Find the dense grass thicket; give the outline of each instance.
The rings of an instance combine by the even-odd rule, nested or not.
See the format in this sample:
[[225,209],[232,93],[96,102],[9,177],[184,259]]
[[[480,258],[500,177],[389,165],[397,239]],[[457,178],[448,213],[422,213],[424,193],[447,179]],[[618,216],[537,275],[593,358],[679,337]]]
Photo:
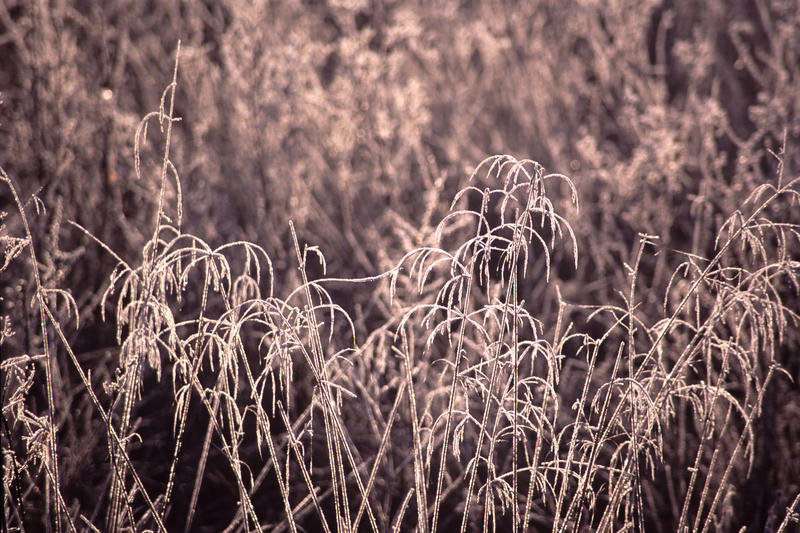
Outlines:
[[794,0],[336,1],[3,0],[0,4],[0,330],[3,531],[420,531],[601,531],[706,532],[795,530],[800,514],[800,6]]

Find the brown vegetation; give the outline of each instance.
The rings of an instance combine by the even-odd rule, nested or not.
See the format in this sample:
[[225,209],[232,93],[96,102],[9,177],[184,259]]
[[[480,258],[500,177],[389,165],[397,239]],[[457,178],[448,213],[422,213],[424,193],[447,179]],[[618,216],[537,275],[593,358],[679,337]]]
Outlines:
[[789,531],[800,514],[800,150],[800,7],[784,0],[598,2],[261,2],[11,1],[0,4],[0,197],[1,203],[0,323],[4,531],[540,531]]

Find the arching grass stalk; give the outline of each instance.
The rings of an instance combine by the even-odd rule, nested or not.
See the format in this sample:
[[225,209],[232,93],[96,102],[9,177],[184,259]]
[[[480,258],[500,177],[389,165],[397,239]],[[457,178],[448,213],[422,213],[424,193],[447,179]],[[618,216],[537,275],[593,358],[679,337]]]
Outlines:
[[[142,120],[136,141],[136,175],[140,177],[139,152],[140,131],[145,137],[147,124],[151,116],[157,116],[160,127],[166,122],[165,137],[161,169],[160,190],[153,231],[149,246],[145,247],[141,276],[138,280],[141,284],[141,299],[132,314],[137,318],[130,323],[130,336],[126,343],[132,343],[129,354],[123,346],[123,359],[124,373],[120,392],[123,404],[119,432],[123,439],[127,438],[132,408],[139,392],[144,355],[151,361],[160,355],[142,353],[142,350],[158,350],[157,346],[144,347],[150,343],[141,344],[138,339],[130,339],[142,335],[152,335],[147,331],[151,324],[152,305],[157,306],[158,298],[153,298],[154,268],[158,253],[159,235],[161,231],[168,170],[173,167],[169,159],[172,130],[174,119],[174,101],[180,55],[180,41],[177,42],[172,80],[162,94],[159,111],[148,115]],[[118,474],[113,476],[110,491],[110,503],[107,516],[107,526],[110,533],[115,533],[121,525],[120,520],[120,510],[125,494],[126,465],[120,461],[118,451],[112,449],[111,469]],[[168,98],[168,111],[165,112],[165,102]],[[178,205],[182,202],[179,196]]]
[[[560,175],[544,175],[542,167],[537,163],[527,160],[518,161],[508,156],[490,158],[489,176],[495,169],[498,177],[504,178],[503,189],[499,190],[502,198],[500,206],[500,230],[512,230],[512,237],[505,246],[500,247],[504,258],[502,267],[510,271],[508,282],[504,273],[500,276],[505,285],[505,298],[499,322],[500,328],[496,342],[496,350],[489,347],[491,367],[482,417],[479,425],[475,455],[469,464],[468,483],[461,523],[461,532],[465,532],[480,459],[491,405],[497,380],[503,340],[509,327],[510,319],[515,325],[510,327],[516,334],[516,313],[511,313],[511,307],[517,308],[516,296],[517,270],[521,267],[523,272],[527,271],[528,247],[534,239],[540,244],[543,252],[548,280],[550,259],[547,242],[540,236],[534,225],[533,214],[540,216],[542,227],[547,219],[551,235],[550,248],[554,245],[555,236],[561,233],[563,220],[552,210],[552,205],[545,195],[544,180],[554,177],[565,179],[572,193],[572,199],[576,198],[574,188],[567,177]],[[518,343],[512,339],[512,383],[514,403],[512,426],[512,453],[516,455],[518,433],[517,416],[518,361],[517,357]],[[495,430],[491,433],[487,463],[489,477],[486,483],[486,502],[484,510],[484,530],[488,529],[488,515],[492,506],[488,498],[491,490],[493,451],[496,443]],[[489,252],[495,249],[493,242],[496,238],[503,242],[502,238],[494,235],[495,229],[489,229],[486,236],[481,235],[474,244],[477,249],[483,240],[484,260],[488,263]],[[518,486],[516,457],[512,457],[514,471],[512,481],[515,531],[519,520],[518,499]],[[509,202],[522,204],[522,209],[516,208],[513,222],[505,223],[506,207]],[[496,429],[503,401],[499,400],[497,417],[494,424]],[[481,217],[485,208],[489,192],[483,199]],[[525,195],[521,200],[516,195],[519,189]],[[533,171],[529,172],[526,165],[532,165]],[[567,231],[572,235],[572,229],[566,224]],[[577,251],[573,235],[573,249]]]

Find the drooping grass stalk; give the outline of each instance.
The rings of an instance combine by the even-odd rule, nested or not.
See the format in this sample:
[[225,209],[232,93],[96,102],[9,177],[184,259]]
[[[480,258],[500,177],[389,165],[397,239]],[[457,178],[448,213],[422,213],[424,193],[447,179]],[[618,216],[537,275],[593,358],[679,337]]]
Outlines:
[[125,449],[124,445],[111,424],[110,415],[106,413],[92,388],[88,377],[81,367],[59,324],[48,308],[45,311],[52,326],[59,337],[72,362],[75,369],[78,373],[85,390],[86,390],[103,421],[105,426],[108,430],[112,440],[132,476],[137,489],[142,495],[149,510],[152,514],[154,520],[158,528],[159,532],[166,533],[166,528],[161,520],[157,509],[152,500],[149,496]]
[[[348,445],[332,394],[321,340],[319,335],[319,331],[311,289],[306,272],[306,250],[302,254],[293,223],[289,221],[302,283],[302,289],[305,294],[307,305],[307,315],[312,354],[305,354],[319,387],[322,400],[323,413],[330,465],[332,469],[331,479],[333,484],[338,526],[342,531],[349,531],[351,524],[343,459],[341,454],[343,449],[353,472],[362,499],[368,500],[360,477],[357,464]],[[370,505],[367,500],[367,511],[372,530],[377,532],[377,525]],[[337,486],[341,493],[341,504],[337,496]]]
[[[474,274],[468,270],[467,279],[464,295],[461,299],[463,310],[457,338],[453,376],[451,380],[446,413],[444,434],[439,464],[434,502],[434,508],[431,529],[431,533],[436,533],[441,497],[441,492],[448,449],[458,377],[464,353],[464,343],[467,320],[469,314]],[[476,228],[475,240],[480,236],[485,220],[483,214],[486,210],[488,199],[488,194],[484,194]],[[470,261],[464,268],[474,270],[479,249],[474,245]]]
[[[165,492],[162,520],[166,518],[174,484],[176,469],[180,456],[180,452],[191,400],[191,394],[188,394],[178,417],[179,423],[167,485]],[[184,532],[186,533],[190,530],[202,478],[203,478],[211,436],[212,427],[210,420],[207,428],[200,460],[197,470]],[[198,325],[202,325],[208,301],[208,271],[204,280],[198,319]],[[194,345],[193,353],[199,353],[200,335],[197,335]],[[191,371],[196,375],[199,370],[201,358],[198,358]],[[215,400],[214,413],[219,405]]]
[[41,458],[51,481],[51,491],[57,503],[57,509],[55,515],[56,532],[63,532],[62,513],[66,518],[69,527],[74,533],[75,529],[61,495],[59,467],[55,421],[56,407],[53,390],[53,362],[54,354],[50,351],[47,323],[45,315],[50,316],[45,290],[42,285],[39,270],[39,265],[34,247],[33,238],[23,204],[11,179],[0,166],[0,178],[7,184],[21,218],[24,227],[29,255],[35,284],[35,295],[39,311],[39,325],[42,337],[43,357],[45,372],[46,395],[48,408],[47,427],[47,449],[48,457]]
[[[174,112],[174,103],[180,52],[180,42],[178,40],[171,83],[163,93],[158,114],[159,124],[163,127],[163,121],[167,122],[161,169],[160,192],[152,236],[149,246],[145,247],[142,269],[142,297],[137,304],[136,321],[129,324],[130,328],[129,337],[125,342],[137,344],[139,340],[130,338],[144,333],[139,331],[140,327],[149,328],[150,305],[158,305],[151,299],[155,288],[152,284],[157,273],[153,271],[158,253],[159,237],[161,230],[168,169],[173,168],[169,158]],[[144,354],[140,353],[141,347],[131,347],[132,353],[127,354],[123,345],[123,363],[125,367],[121,392],[123,403],[119,432],[124,440],[127,436],[131,414],[136,398],[139,393]],[[117,451],[112,450],[111,469],[118,474],[112,477],[109,511],[107,517],[107,523],[110,533],[115,533],[120,526],[120,507],[125,493],[126,465],[120,461]],[[138,155],[139,151],[137,131],[136,162],[137,177],[139,175]],[[168,112],[163,110],[168,97]],[[143,349],[158,350],[154,345]],[[146,125],[150,114],[141,122]],[[144,335],[150,333],[145,328]],[[151,357],[158,357],[157,353]]]
[[[583,499],[583,494],[587,487],[600,452],[600,446],[605,442],[612,427],[610,420],[604,427],[600,437],[593,437],[589,453],[589,460],[582,476],[580,476],[577,490],[567,509],[563,528],[559,527],[561,523],[561,512],[569,485],[569,476],[573,475],[572,466],[575,455],[575,449],[579,444],[578,432],[584,422],[580,420],[588,402],[590,385],[593,379],[600,348],[616,327],[624,321],[625,317],[621,316],[616,321],[599,339],[589,341],[592,347],[580,398],[573,409],[576,413],[576,419],[573,424],[565,466],[558,470],[561,474],[561,481],[560,490],[556,505],[553,530],[560,532],[569,526],[574,514],[578,512]],[[609,386],[598,420],[598,425],[602,424],[613,392]],[[611,383],[613,383],[622,360],[624,345],[620,344],[615,360]]]
[[[288,476],[284,479],[278,466],[279,462],[272,436],[271,425],[269,421],[269,417],[264,410],[257,392],[258,388],[253,378],[249,363],[243,349],[240,344],[238,327],[232,327],[229,333],[229,342],[237,344],[232,350],[236,351],[241,358],[247,381],[250,387],[251,398],[256,409],[257,422],[260,427],[267,445],[271,459],[276,466],[274,470],[276,476],[290,528],[293,533],[297,533],[297,527],[293,518],[291,505],[289,499],[289,480]],[[249,499],[249,495],[246,494],[243,496]],[[291,426],[287,424],[287,428],[290,430]]]
[[[518,527],[519,513],[517,502],[518,494],[517,451],[518,425],[518,407],[517,403],[518,385],[518,322],[517,285],[517,271],[519,264],[520,247],[527,245],[522,236],[526,221],[521,219],[517,211],[514,224],[514,235],[511,245],[511,253],[506,255],[506,264],[510,270],[510,277],[508,281],[503,309],[500,319],[501,327],[498,337],[498,360],[503,344],[504,328],[510,328],[512,337],[512,397],[513,405],[512,434],[512,453],[513,521],[512,530],[516,533]],[[491,466],[493,459],[496,442],[495,437],[503,409],[504,393],[498,396],[498,408],[495,416],[487,458],[487,463]],[[488,532],[488,521],[490,504],[492,477],[492,468],[489,467],[485,495],[485,507],[483,528],[484,533]],[[492,389],[490,380],[487,405],[491,402]],[[526,203],[529,207],[533,188],[529,187],[529,197]],[[527,208],[521,217],[526,217],[528,213]],[[510,322],[510,326],[505,325]]]
[[[462,533],[466,530],[470,504],[473,492],[493,394],[498,377],[499,362],[510,314],[516,325],[516,314],[510,312],[510,306],[518,307],[516,301],[511,303],[517,281],[517,269],[527,266],[529,244],[534,238],[542,245],[548,279],[550,258],[547,244],[536,231],[532,218],[533,212],[542,216],[542,224],[549,218],[553,241],[560,230],[557,216],[548,200],[544,196],[544,179],[542,166],[533,163],[533,175],[524,167],[530,161],[517,161],[512,158],[500,158],[491,165],[498,164],[498,176],[508,167],[501,206],[501,228],[507,227],[504,222],[506,203],[510,200],[516,200],[514,194],[518,188],[527,189],[522,213],[517,212],[510,226],[513,231],[513,236],[504,252],[504,266],[510,270],[510,278],[506,284],[506,292],[500,319],[500,330],[497,337],[497,348],[491,359],[491,369],[486,393],[487,397],[478,431],[476,450],[469,467],[468,484],[461,524]],[[491,490],[493,452],[496,441],[495,434],[502,408],[501,398],[490,438],[487,462],[488,473],[484,514],[484,530],[488,529],[489,498]],[[514,341],[514,352],[512,356],[513,392],[515,400],[512,442],[513,452],[516,456],[518,433],[516,403],[518,380],[517,345]],[[514,530],[518,525],[519,513],[517,506],[518,489],[516,457],[512,457],[514,468],[512,483],[514,487]],[[524,266],[520,265],[520,254],[524,254]],[[490,241],[487,247],[493,247]]]

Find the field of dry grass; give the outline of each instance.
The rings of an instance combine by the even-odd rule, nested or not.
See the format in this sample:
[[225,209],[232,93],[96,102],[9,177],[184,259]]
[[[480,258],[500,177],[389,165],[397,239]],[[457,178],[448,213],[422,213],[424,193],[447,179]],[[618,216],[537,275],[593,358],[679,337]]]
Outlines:
[[800,6],[787,0],[589,0],[397,2],[376,0],[279,2],[7,0],[0,4],[0,360],[2,392],[3,531],[332,531],[790,532],[800,518]]

